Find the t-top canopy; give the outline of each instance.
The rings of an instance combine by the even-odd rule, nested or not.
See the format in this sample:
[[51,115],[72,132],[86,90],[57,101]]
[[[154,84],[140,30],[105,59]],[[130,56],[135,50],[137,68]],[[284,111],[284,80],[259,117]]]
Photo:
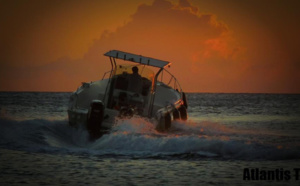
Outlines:
[[128,53],[116,50],[112,50],[104,54],[105,56],[114,57],[112,58],[122,59],[124,60],[133,62],[142,64],[156,67],[163,68],[166,66],[172,64],[169,62],[160,60],[147,57],[146,57],[139,55]]

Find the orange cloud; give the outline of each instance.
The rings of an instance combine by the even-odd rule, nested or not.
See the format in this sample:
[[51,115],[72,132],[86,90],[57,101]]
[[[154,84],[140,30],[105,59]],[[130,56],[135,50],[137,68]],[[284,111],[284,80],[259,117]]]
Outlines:
[[[207,69],[201,69],[201,64],[210,62],[206,58],[212,58],[215,60],[220,60],[227,59],[227,64],[238,51],[236,50],[237,46],[228,42],[232,39],[228,27],[224,23],[217,21],[216,15],[208,14],[200,14],[197,9],[188,3],[188,1],[182,1],[178,4],[172,4],[171,2],[163,0],[155,0],[152,5],[147,5],[143,4],[138,8],[136,13],[131,16],[132,20],[122,27],[113,32],[104,34],[101,39],[97,40],[86,55],[86,58],[90,61],[95,61],[100,58],[105,49],[108,50],[114,48],[163,59],[168,60],[173,62],[172,71],[182,79],[184,87],[191,91],[197,91],[198,87],[194,84],[202,84],[201,79],[213,76],[218,76],[219,67],[214,65]],[[185,82],[190,82],[187,86]],[[193,70],[193,74],[189,73]]]
[[[203,69],[198,65],[208,62],[206,58],[214,58],[218,55],[218,60],[225,58],[229,59],[233,49],[226,40],[230,38],[228,27],[223,23],[217,21],[216,16],[211,14],[200,14],[197,8],[191,5],[188,1],[184,0],[179,1],[179,4],[173,4],[166,0],[155,0],[152,5],[141,4],[136,11],[131,17],[131,21],[119,28],[114,32],[107,31],[103,33],[100,39],[96,40],[82,59],[76,60],[61,60],[46,66],[31,68],[31,76],[27,74],[22,76],[22,86],[28,82],[37,82],[35,83],[37,89],[47,90],[43,81],[47,81],[49,86],[56,90],[61,89],[60,78],[67,78],[70,86],[63,88],[65,90],[71,86],[77,85],[80,77],[84,81],[94,80],[98,79],[102,73],[110,69],[110,63],[103,57],[103,53],[112,49],[117,49],[168,60],[173,62],[172,72],[182,81],[182,85],[188,90],[193,91],[199,90],[196,84],[204,83],[199,79],[206,78],[210,76],[217,76],[214,64],[209,68]],[[18,87],[20,83],[10,80],[9,85],[14,84]],[[21,70],[15,68],[15,73]],[[30,90],[36,87],[28,86]],[[189,82],[188,86],[185,82]],[[62,74],[58,76],[55,74]]]
[[[178,4],[174,4],[167,0],[155,0],[151,5],[141,4],[137,9],[135,13],[131,15],[130,20],[122,26],[118,27],[115,31],[105,30],[99,39],[96,39],[82,58],[74,60],[68,59],[61,59],[50,64],[37,67],[26,67],[18,68],[8,67],[1,71],[7,75],[0,75],[8,78],[0,78],[1,90],[31,90],[54,91],[70,91],[76,89],[80,82],[100,79],[105,71],[110,70],[110,62],[102,55],[109,50],[116,49],[170,61],[172,62],[172,66],[170,70],[179,80],[185,91],[206,92],[279,92],[288,90],[297,91],[299,89],[289,89],[292,84],[276,87],[274,80],[278,81],[282,84],[289,80],[280,78],[285,75],[288,69],[282,71],[280,67],[279,63],[271,68],[265,62],[261,63],[257,61],[269,61],[264,52],[265,43],[261,43],[257,40],[252,39],[256,37],[249,34],[248,40],[252,40],[256,45],[244,47],[239,44],[234,37],[234,32],[230,30],[230,26],[218,20],[217,16],[213,14],[207,14],[201,13],[199,9],[191,4],[188,0],[180,0]],[[10,76],[17,73],[17,77]],[[269,51],[273,48],[270,44]],[[277,55],[276,61],[281,55]]]

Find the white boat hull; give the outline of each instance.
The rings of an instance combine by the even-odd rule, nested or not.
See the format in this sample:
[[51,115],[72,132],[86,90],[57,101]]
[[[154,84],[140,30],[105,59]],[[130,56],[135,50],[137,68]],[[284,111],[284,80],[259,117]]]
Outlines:
[[[71,126],[86,125],[87,123],[88,115],[90,104],[93,100],[99,100],[103,99],[104,95],[103,88],[107,82],[107,80],[101,80],[99,81],[90,83],[86,83],[76,91],[72,94],[68,112],[69,122]],[[157,85],[157,93],[161,96],[156,96],[154,101],[153,108],[153,114],[149,117],[159,117],[158,114],[163,115],[167,113],[172,114],[173,111],[181,106],[182,102],[181,98],[179,93],[172,89],[162,85]],[[119,111],[117,110],[105,108],[105,112],[104,116],[106,116],[105,123],[104,121],[103,127],[107,128],[111,128],[113,126],[115,118],[119,115]],[[146,108],[141,116],[147,117],[148,110]]]

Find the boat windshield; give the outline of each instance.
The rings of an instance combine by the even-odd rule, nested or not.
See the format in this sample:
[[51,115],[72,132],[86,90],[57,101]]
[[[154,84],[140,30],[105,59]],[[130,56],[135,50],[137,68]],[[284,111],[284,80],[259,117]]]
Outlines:
[[[108,95],[108,102],[107,107],[118,110],[122,107],[126,105],[135,105],[138,109],[140,114],[143,113],[148,104],[148,97],[152,87],[155,75],[153,71],[143,65],[117,65],[114,70],[114,74],[111,79],[111,83],[110,88]],[[138,74],[132,72],[138,68]]]
[[138,72],[142,77],[147,79],[151,81],[152,82],[154,78],[154,74],[155,75],[153,71],[145,66],[146,65],[118,65],[115,71],[115,74],[116,76],[121,75],[125,75],[134,73],[132,71],[133,66],[138,68]]

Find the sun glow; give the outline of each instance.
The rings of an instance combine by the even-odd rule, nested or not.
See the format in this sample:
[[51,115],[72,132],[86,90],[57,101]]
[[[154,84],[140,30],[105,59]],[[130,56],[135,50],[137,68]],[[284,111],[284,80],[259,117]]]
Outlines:
[[[229,2],[211,6],[215,3],[181,0],[153,0],[122,2],[113,0],[109,2],[95,1],[87,2],[62,2],[58,4],[50,4],[42,1],[34,3],[22,3],[18,7],[8,1],[1,6],[5,19],[1,24],[1,37],[0,63],[0,90],[9,91],[72,91],[78,86],[78,82],[87,81],[93,81],[99,79],[99,75],[110,69],[109,62],[102,56],[105,52],[115,49],[166,60],[172,62],[171,72],[176,76],[185,91],[192,92],[280,92],[295,93],[300,92],[297,80],[299,79],[299,53],[295,51],[294,43],[299,37],[292,31],[299,30],[299,25],[293,24],[294,14],[276,13],[275,9],[259,9],[269,4],[261,1],[261,6],[252,6],[258,2],[236,2],[239,6]],[[275,2],[272,6],[285,7],[283,2]],[[280,15],[288,21],[275,20]],[[261,19],[254,19],[248,15],[256,16]],[[251,7],[243,9],[245,3]],[[289,12],[294,10],[289,4]],[[276,28],[271,24],[277,21]],[[285,34],[287,30],[291,30],[290,34]],[[295,15],[300,14],[296,10]],[[288,11],[283,8],[283,12]]]

